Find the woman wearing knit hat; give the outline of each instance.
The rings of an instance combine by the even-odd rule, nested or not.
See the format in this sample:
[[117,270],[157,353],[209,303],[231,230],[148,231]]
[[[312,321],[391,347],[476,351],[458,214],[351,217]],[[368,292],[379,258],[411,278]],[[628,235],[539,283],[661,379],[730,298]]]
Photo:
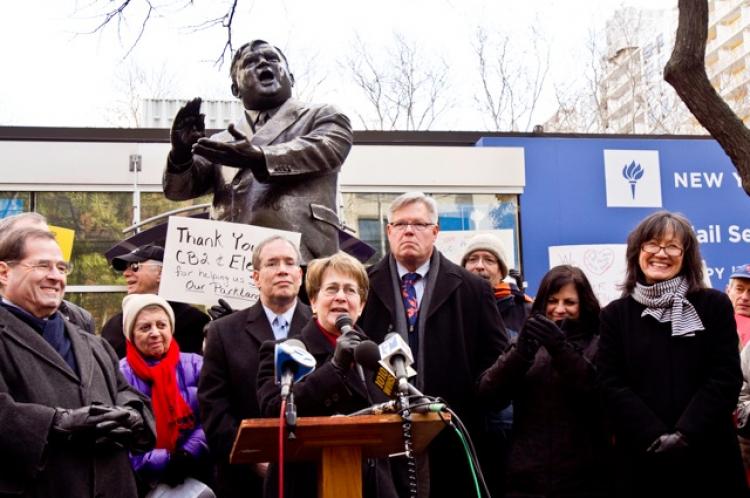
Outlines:
[[154,450],[143,455],[131,455],[131,462],[143,491],[148,492],[148,497],[163,496],[178,496],[208,498],[214,496],[213,492],[201,482],[209,479],[211,474],[206,437],[199,421],[198,410],[197,388],[202,359],[199,355],[180,352],[177,342],[173,339],[174,313],[167,301],[155,294],[130,294],[123,299],[123,332],[126,338],[126,357],[120,361],[120,368],[128,382],[143,394],[151,398],[157,429],[157,442]]

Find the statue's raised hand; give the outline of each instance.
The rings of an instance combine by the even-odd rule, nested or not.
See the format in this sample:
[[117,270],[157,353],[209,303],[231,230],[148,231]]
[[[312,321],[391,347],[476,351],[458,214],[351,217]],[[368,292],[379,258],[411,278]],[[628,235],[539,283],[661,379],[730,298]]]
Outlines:
[[178,110],[173,122],[170,135],[172,149],[170,154],[173,163],[180,164],[188,162],[192,157],[191,147],[201,138],[205,136],[205,125],[204,121],[205,115],[200,113],[200,108],[202,100],[199,96],[191,100]]

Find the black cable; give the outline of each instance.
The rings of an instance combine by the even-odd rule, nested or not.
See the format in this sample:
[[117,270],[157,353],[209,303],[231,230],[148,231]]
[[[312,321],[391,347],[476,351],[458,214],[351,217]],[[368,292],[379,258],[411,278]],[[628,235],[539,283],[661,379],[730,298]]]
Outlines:
[[[451,421],[446,423],[455,424],[464,435],[469,447],[471,453],[470,458],[473,460],[472,465],[474,465],[478,478],[487,497],[491,497],[490,493],[483,474],[475,448],[468,431],[459,417],[450,407],[446,406],[445,410],[451,414]],[[442,414],[438,414],[442,417]]]
[[417,464],[413,449],[411,427],[410,410],[408,396],[401,394],[399,397],[400,411],[402,422],[402,430],[404,441],[405,456],[407,464],[407,473],[409,494],[410,498],[417,498],[418,490]]

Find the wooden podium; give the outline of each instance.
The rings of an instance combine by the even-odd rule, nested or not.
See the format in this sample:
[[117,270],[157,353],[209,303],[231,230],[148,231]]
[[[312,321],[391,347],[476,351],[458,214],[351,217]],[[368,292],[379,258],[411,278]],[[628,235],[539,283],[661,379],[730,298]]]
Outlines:
[[[316,417],[299,417],[295,433],[296,439],[285,439],[285,461],[319,461],[319,485],[318,496],[322,498],[337,497],[347,497],[358,498],[362,496],[361,459],[383,457],[395,453],[403,453],[404,447],[401,416],[394,414],[383,415]],[[246,419],[241,423],[230,457],[230,463],[278,462],[278,441],[279,419]],[[415,453],[423,452],[431,440],[445,427],[445,423],[437,413],[425,414],[412,414],[411,428],[413,449]],[[444,420],[450,420],[450,414],[442,414]]]

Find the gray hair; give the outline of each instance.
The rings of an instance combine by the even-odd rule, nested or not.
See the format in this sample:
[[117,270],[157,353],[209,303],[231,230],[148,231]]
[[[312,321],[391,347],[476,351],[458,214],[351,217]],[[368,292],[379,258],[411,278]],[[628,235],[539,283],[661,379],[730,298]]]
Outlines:
[[387,214],[388,223],[392,222],[395,212],[410,204],[421,203],[426,207],[430,218],[430,222],[436,224],[438,223],[438,207],[436,201],[431,197],[426,196],[423,192],[415,191],[404,193],[392,201]]
[[55,237],[51,232],[31,227],[25,227],[14,230],[13,237],[4,237],[0,238],[0,261],[13,261],[25,259],[27,250],[27,241],[34,239],[45,239],[55,241]]
[[296,259],[296,263],[300,265],[301,259],[301,255],[299,249],[290,241],[284,237],[279,235],[275,235],[265,239],[255,246],[252,252],[252,264],[254,270],[260,270],[260,263],[261,265],[260,256],[262,251],[265,246],[277,240],[281,240],[287,243],[294,251]]
[[25,212],[6,217],[0,220],[0,236],[1,236],[16,228],[18,224],[26,222],[29,225],[47,225],[47,219],[42,215],[35,212]]

